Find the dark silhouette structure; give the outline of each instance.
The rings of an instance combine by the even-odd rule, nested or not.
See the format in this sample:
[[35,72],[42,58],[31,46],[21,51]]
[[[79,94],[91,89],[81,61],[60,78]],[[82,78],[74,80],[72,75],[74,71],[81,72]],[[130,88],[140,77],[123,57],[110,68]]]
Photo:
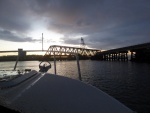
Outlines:
[[140,44],[131,46],[125,47],[114,49],[109,50],[101,52],[97,52],[97,54],[93,57],[91,58],[94,59],[101,60],[112,61],[116,60],[121,61],[128,61],[128,60],[140,62],[150,62],[150,43],[143,43],[145,44]]

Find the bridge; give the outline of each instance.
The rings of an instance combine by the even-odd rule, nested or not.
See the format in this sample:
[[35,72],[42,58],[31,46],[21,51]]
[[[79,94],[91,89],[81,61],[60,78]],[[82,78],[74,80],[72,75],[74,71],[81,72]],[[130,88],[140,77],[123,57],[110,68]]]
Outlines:
[[132,61],[139,61],[150,62],[150,42],[147,43],[139,44],[125,47],[103,51],[95,49],[80,48],[76,47],[63,46],[57,45],[53,45],[48,48],[48,50],[28,50],[18,49],[18,51],[14,50],[10,51],[0,51],[0,53],[14,52],[18,52],[18,55],[21,56],[26,56],[26,52],[45,52],[45,56],[61,56],[66,55],[66,56],[78,54],[79,55],[91,57],[92,59],[103,60],[111,61],[115,60],[122,61],[128,61],[130,59]]
[[12,52],[10,53],[18,52],[18,55],[24,57],[22,56],[26,56],[26,53],[29,52],[46,52],[45,55],[46,57],[47,55],[54,56],[52,55],[59,56],[68,55],[72,55],[76,54],[84,56],[93,56],[97,54],[95,53],[102,51],[100,50],[93,49],[81,48],[75,47],[63,46],[57,45],[53,45],[49,47],[48,50],[25,50],[21,49],[15,50],[4,51],[0,51],[0,53],[8,53]]
[[[97,52],[96,57],[101,60],[106,60],[110,61],[115,60],[124,61],[128,61],[129,58],[132,61],[150,61],[150,42],[149,42],[147,43],[146,43],[135,45],[125,47],[114,49],[109,50],[101,52]],[[130,58],[128,57],[131,56]]]
[[47,53],[43,56],[49,56],[47,55],[52,56],[57,56],[68,55],[72,55],[77,54],[83,56],[92,56],[96,55],[97,52],[102,52],[99,50],[93,49],[89,49],[85,48],[86,46],[86,45],[83,38],[81,36],[81,39],[80,48],[74,47],[63,46],[57,45],[53,45],[48,48],[48,50],[43,50],[43,32],[42,35],[42,50],[28,50],[18,49],[18,51],[13,51],[15,50],[9,51],[0,51],[0,53],[4,53],[13,52],[11,53],[16,52],[18,52],[18,56],[26,56],[26,52],[45,52]]
[[46,52],[48,50],[27,50],[20,49],[16,50],[10,50],[0,51],[0,53],[16,53],[20,50],[26,52]]
[[84,56],[92,56],[96,55],[97,52],[100,52],[100,50],[93,49],[79,48],[75,47],[63,46],[57,45],[53,45],[49,47],[45,54],[46,55],[55,55],[53,54],[57,55],[61,55],[59,56],[64,55],[71,55],[78,54]]

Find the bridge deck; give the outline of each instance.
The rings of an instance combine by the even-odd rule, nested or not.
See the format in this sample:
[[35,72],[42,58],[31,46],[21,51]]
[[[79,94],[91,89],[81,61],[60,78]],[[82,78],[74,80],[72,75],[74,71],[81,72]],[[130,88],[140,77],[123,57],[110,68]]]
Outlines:
[[137,50],[140,49],[145,49],[150,48],[150,42],[142,44],[141,44],[130,46],[120,48],[108,50],[106,51],[101,52],[103,53],[107,53],[118,52],[131,51]]
[[[46,52],[48,50],[24,50],[22,51],[31,52]],[[0,53],[9,53],[12,52],[10,53],[18,52],[18,50],[7,50],[9,51],[5,50],[7,51],[0,51]]]

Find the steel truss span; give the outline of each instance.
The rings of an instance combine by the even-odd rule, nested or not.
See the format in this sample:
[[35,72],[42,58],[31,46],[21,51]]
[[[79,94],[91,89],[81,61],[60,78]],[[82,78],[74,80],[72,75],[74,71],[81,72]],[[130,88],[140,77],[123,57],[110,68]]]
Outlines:
[[96,55],[97,52],[101,52],[101,50],[91,49],[79,48],[73,47],[63,46],[57,45],[53,45],[49,47],[45,55],[72,55],[77,54],[85,56],[92,56]]

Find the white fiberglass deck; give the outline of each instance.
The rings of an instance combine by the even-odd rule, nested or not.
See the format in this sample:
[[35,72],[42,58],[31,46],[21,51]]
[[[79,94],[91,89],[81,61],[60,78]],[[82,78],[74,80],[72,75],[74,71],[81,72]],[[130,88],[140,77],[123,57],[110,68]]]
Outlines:
[[82,82],[64,77],[56,75],[54,75],[46,73],[47,74],[38,74],[29,80],[21,84],[10,89],[5,89],[0,91],[1,96],[5,95],[5,105],[10,107],[11,108],[21,111],[23,111],[23,113],[73,113],[132,113],[134,112],[116,100],[105,93],[94,87],[89,85],[85,84]]

